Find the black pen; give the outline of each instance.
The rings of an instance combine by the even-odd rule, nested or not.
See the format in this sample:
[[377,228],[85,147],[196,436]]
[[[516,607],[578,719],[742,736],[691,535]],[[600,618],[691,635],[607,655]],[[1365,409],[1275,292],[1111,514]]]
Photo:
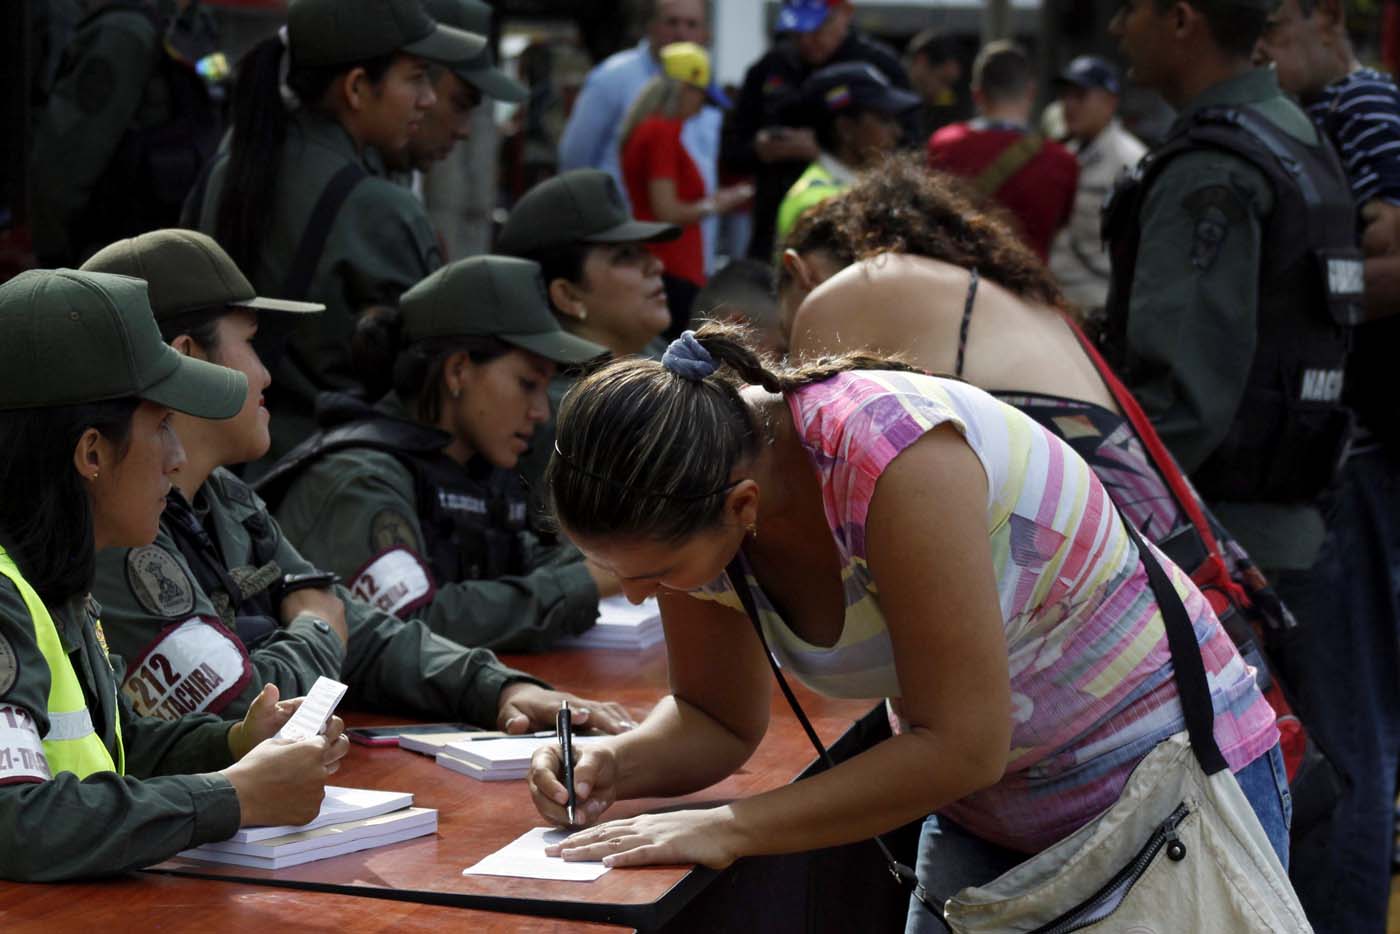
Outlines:
[[563,777],[568,794],[566,813],[570,825],[575,825],[576,796],[574,782],[574,759],[571,739],[572,729],[571,713],[566,699],[557,714],[556,723],[556,731],[561,750]]

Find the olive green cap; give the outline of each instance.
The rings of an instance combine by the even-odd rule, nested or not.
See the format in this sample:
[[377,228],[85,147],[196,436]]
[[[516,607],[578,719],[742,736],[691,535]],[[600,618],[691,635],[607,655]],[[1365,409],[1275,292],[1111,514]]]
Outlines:
[[[528,97],[528,89],[521,83],[496,67],[495,59],[488,41],[476,56],[462,61],[448,64],[449,69],[462,80],[475,87],[486,96],[512,103],[519,103]],[[493,11],[491,7],[480,0],[423,0],[423,5],[428,14],[441,24],[484,37],[491,35]]]
[[500,233],[497,246],[501,253],[531,257],[544,250],[581,243],[595,244],[669,241],[680,237],[681,229],[674,225],[633,220],[615,180],[609,173],[595,169],[577,169],[560,174],[530,189],[514,207]]
[[526,259],[487,255],[460,260],[435,271],[401,296],[400,307],[406,339],[411,342],[440,337],[493,337],[561,364],[579,364],[608,353],[606,348],[563,331],[551,310],[539,265]]
[[291,0],[288,11],[288,33],[292,64],[299,67],[323,67],[349,64],[399,52],[447,65],[476,57],[487,46],[484,38],[436,23],[424,10],[418,0]]
[[136,278],[62,269],[26,271],[0,286],[0,410],[70,405],[130,397],[145,399],[194,416],[211,419],[232,418],[243,406],[247,393],[247,379],[237,371],[180,355],[162,341],[147,298],[146,283]]
[[146,281],[152,310],[157,321],[164,322],[192,312],[215,310],[230,306],[283,314],[306,314],[324,311],[324,305],[258,297],[249,281],[218,243],[203,233],[180,228],[154,231],[108,245],[85,262],[81,270],[130,276]]

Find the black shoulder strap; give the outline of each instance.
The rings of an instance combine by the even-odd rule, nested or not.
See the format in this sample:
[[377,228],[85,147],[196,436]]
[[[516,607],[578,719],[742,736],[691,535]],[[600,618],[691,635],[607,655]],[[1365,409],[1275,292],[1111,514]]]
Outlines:
[[369,175],[361,165],[352,162],[344,166],[330,179],[314,206],[279,295],[287,300],[301,300],[305,299],[337,215],[351,193]]
[[[797,718],[825,768],[832,768],[836,765],[792,691],[768,644],[748,582],[741,553],[734,558],[727,567],[727,574],[755,630],[784,697]],[[919,882],[914,869],[898,861],[880,836],[872,838],[879,848],[889,870],[899,884],[909,888],[914,897],[947,929],[942,906],[948,899],[930,895]]]
[[965,301],[965,305],[959,331],[959,338],[955,365],[954,376],[961,378],[963,374],[965,353],[972,314],[979,284],[979,274],[977,269],[973,268],[970,272],[970,281]]

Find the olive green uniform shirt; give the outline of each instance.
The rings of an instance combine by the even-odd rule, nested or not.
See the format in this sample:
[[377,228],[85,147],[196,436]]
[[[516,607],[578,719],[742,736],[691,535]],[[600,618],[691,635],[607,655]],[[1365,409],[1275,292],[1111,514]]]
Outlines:
[[[1199,467],[1224,439],[1240,407],[1256,345],[1263,229],[1275,203],[1271,185],[1260,171],[1237,155],[1211,148],[1177,155],[1165,166],[1145,196],[1140,217],[1141,236],[1127,319],[1127,342],[1132,354],[1143,363],[1139,379],[1129,386],[1187,474]],[[1320,514],[1310,506],[1216,503],[1211,507],[1262,567],[1272,570],[1310,567],[1325,532]],[[1306,143],[1316,144],[1317,134],[1304,112],[1283,95],[1271,70],[1256,69],[1208,88],[1183,109],[1179,122],[1207,106],[1250,105],[1282,129]]]
[[[120,656],[109,659],[98,640],[95,624],[98,607],[82,597],[49,612],[83,691],[96,733],[116,759],[115,722],[120,718],[127,774],[97,773],[80,782],[70,771],[42,782],[23,781],[7,785],[0,775],[0,878],[17,881],[53,881],[118,873],[159,862],[186,848],[229,838],[239,827],[241,813],[234,786],[216,772],[232,763],[227,737],[230,724],[210,716],[196,716],[173,722],[134,716],[129,704],[113,690],[125,667]],[[20,594],[9,579],[0,581],[0,721],[7,724],[22,711],[42,736],[48,732],[47,700],[50,686],[50,670],[36,642],[34,623]]]
[[[269,464],[315,430],[313,414],[316,395],[325,390],[353,390],[359,385],[351,369],[349,345],[358,314],[369,305],[396,303],[400,294],[444,264],[438,241],[425,210],[412,193],[377,174],[383,167],[371,148],[359,153],[349,133],[330,116],[302,110],[292,114],[256,264],[244,269],[258,294],[323,303],[327,309],[300,324],[290,343],[290,351],[277,362],[268,398],[272,413],[272,448],[262,463]],[[305,295],[286,294],[284,287],[313,211],[328,183],[343,167],[354,162],[367,171],[338,211]],[[195,228],[214,236],[216,212],[226,175],[227,151],[216,157],[202,201],[186,206]]]
[[[305,616],[293,620],[248,654],[253,671],[241,694],[219,713],[240,718],[265,683],[276,683],[283,698],[303,695],[322,674],[348,683],[350,703],[434,719],[453,719],[494,728],[501,688],[518,681],[541,682],[500,664],[490,650],[466,647],[435,634],[418,620],[401,620],[352,597],[343,586],[334,589],[344,604],[349,641],[345,647],[325,623]],[[104,602],[104,627],[112,650],[138,659],[169,628],[195,616],[222,621],[219,607],[231,604],[227,593],[202,587],[163,521],[157,541],[147,549],[110,549],[99,554],[96,592]],[[247,520],[264,523],[276,542],[273,557],[279,576],[315,570],[284,535],[255,492],[222,467],[213,473],[195,498],[196,513],[205,513],[204,527],[216,541],[225,566],[236,580],[248,578],[254,562]],[[159,591],[144,583],[139,568],[159,561],[163,582]]]
[[66,54],[73,66],[55,83],[36,129],[31,161],[32,226],[36,256],[46,263],[76,266],[104,244],[74,242],[73,221],[88,202],[129,126],[161,126],[169,121],[169,100],[159,92],[163,82],[153,81],[161,38],[150,18],[135,10],[116,10],[86,23],[76,34]]
[[[386,452],[357,448],[329,454],[312,464],[291,484],[275,511],[283,530],[308,558],[350,580],[388,547],[402,544],[427,564],[412,472],[396,457]],[[507,651],[544,651],[560,637],[580,633],[597,622],[598,591],[577,550],[570,546],[544,546],[530,531],[521,531],[528,572],[487,579],[439,580],[431,603],[419,611],[432,630],[456,641]],[[402,407],[391,394],[376,408],[396,417],[403,417]],[[536,428],[535,448],[543,428]]]

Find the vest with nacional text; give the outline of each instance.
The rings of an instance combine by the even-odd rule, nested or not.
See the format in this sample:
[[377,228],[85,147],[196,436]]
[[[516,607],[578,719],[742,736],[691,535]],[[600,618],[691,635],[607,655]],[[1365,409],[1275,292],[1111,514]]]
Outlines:
[[0,548],[0,575],[10,580],[18,590],[33,620],[36,642],[50,670],[50,684],[47,706],[49,729],[42,742],[50,773],[73,772],[80,780],[98,772],[124,773],[124,756],[119,719],[114,723],[117,752],[116,762],[95,731],[82,687],[65,651],[51,615],[36,592],[22,577],[15,563],[4,550]]
[[1281,129],[1256,110],[1245,106],[1206,108],[1196,113],[1139,164],[1137,171],[1116,190],[1105,208],[1103,231],[1113,259],[1103,342],[1105,354],[1131,387],[1145,364],[1133,356],[1127,343],[1127,320],[1141,234],[1141,211],[1150,187],[1171,159],[1187,151],[1216,150],[1248,161],[1268,179],[1276,199],[1273,210],[1264,223],[1259,278],[1256,349],[1238,412],[1223,442],[1190,477],[1204,497],[1211,501],[1297,503],[1310,501],[1333,481],[1351,439],[1353,416],[1341,401],[1352,328],[1363,318],[1362,260],[1355,238],[1354,209],[1347,180],[1334,150],[1324,138],[1311,147]]

